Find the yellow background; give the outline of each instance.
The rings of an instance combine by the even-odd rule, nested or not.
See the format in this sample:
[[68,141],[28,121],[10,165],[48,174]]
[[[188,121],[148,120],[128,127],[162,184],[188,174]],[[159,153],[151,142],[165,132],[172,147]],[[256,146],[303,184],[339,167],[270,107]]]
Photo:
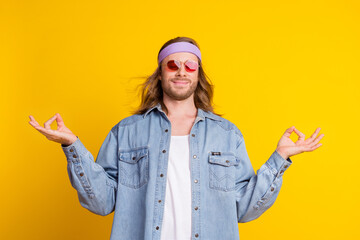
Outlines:
[[95,158],[110,128],[133,111],[139,102],[135,86],[143,80],[137,77],[148,75],[155,70],[158,50],[167,40],[179,36],[190,36],[200,44],[205,70],[215,86],[215,110],[237,125],[244,135],[249,155],[255,170],[260,168],[275,149],[278,141],[286,128],[294,125],[308,137],[320,126],[325,136],[319,149],[292,157],[293,165],[286,171],[282,188],[275,204],[257,220],[238,225],[242,240],[263,239],[360,239],[359,208],[359,117],[360,9],[358,1],[345,0],[331,1],[186,1],[8,1],[0,2],[0,108],[1,156],[0,179],[1,199],[0,239],[97,239],[109,239],[113,215],[102,217],[91,213],[79,204],[76,192],[71,186],[67,174],[65,156],[59,144],[49,141],[29,124],[29,115],[33,115],[41,125],[57,112],[61,114],[66,124],[81,140]]

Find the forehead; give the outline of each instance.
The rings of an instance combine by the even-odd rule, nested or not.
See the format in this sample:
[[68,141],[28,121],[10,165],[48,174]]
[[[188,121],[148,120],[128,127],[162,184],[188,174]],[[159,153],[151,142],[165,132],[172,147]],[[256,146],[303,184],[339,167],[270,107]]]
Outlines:
[[163,62],[165,62],[169,60],[176,60],[184,62],[185,61],[190,59],[196,61],[198,61],[198,59],[196,55],[192,53],[186,52],[178,52],[169,55],[163,59]]

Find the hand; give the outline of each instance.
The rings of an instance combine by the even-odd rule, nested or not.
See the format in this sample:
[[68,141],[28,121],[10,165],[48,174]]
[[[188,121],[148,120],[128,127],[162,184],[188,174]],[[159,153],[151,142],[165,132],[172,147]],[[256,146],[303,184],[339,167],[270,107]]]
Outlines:
[[[56,113],[55,115],[46,122],[44,123],[44,127],[41,127],[38,122],[34,119],[34,117],[30,115],[29,117],[31,121],[28,123],[31,125],[41,133],[48,139],[52,141],[60,143],[66,145],[70,145],[77,140],[77,136],[75,135],[65,126],[63,121],[59,113]],[[56,118],[57,126],[58,124],[57,130],[55,130],[51,129],[50,125]]]
[[[304,152],[310,152],[316,149],[322,145],[322,144],[318,142],[324,137],[324,134],[322,134],[317,137],[316,137],[320,131],[320,128],[317,128],[313,134],[312,133],[311,137],[305,140],[305,135],[299,131],[293,126],[286,130],[284,134],[279,141],[277,147],[276,151],[285,159],[286,159],[291,156]],[[298,140],[294,143],[289,137],[293,131],[299,136]]]

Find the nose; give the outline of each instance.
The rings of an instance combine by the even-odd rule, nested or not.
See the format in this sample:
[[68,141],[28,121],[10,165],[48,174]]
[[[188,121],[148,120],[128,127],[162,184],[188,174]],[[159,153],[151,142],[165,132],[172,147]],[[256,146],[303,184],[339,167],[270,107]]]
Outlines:
[[181,63],[181,65],[179,69],[177,70],[176,75],[179,76],[185,76],[187,72],[186,72],[184,63]]

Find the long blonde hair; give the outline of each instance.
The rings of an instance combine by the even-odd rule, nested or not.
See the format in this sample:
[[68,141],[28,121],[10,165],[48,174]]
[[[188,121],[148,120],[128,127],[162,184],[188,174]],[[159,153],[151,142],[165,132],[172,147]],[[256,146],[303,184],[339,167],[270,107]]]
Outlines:
[[[163,90],[159,78],[161,75],[161,66],[159,65],[153,74],[147,77],[145,82],[140,85],[141,89],[141,103],[137,110],[134,111],[134,114],[143,114],[149,109],[155,106],[159,103],[161,104],[163,110],[168,114],[168,110],[163,102]],[[204,71],[201,61],[199,61],[199,72],[198,76],[199,80],[197,87],[194,93],[194,99],[195,107],[207,111],[211,112],[217,115],[222,116],[219,114],[214,113],[213,106],[213,86],[209,78]],[[158,55],[165,47],[173,43],[178,42],[188,42],[195,45],[200,49],[196,41],[190,38],[186,37],[177,37],[166,42],[159,51]]]

